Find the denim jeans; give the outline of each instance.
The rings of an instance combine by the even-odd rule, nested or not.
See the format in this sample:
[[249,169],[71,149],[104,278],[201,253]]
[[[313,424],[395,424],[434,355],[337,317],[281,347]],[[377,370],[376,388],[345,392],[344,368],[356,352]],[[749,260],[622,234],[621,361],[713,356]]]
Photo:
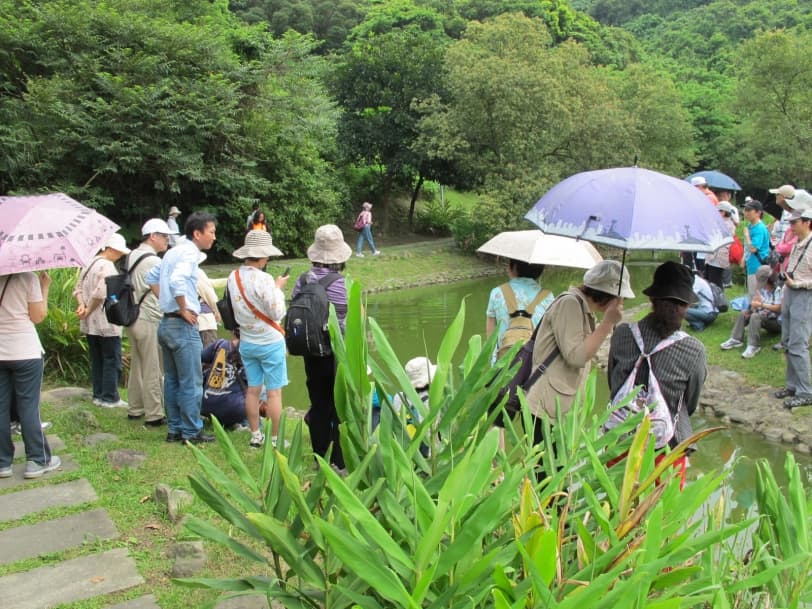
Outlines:
[[371,229],[371,225],[367,224],[360,232],[358,238],[356,251],[358,254],[362,253],[363,243],[365,239],[368,243],[373,253],[377,251],[373,239]]
[[810,367],[809,340],[812,333],[812,291],[785,288],[782,303],[782,342],[786,349],[786,387],[795,391],[799,397],[812,397],[812,384],[810,380]]
[[11,435],[10,420],[12,402],[14,402],[21,425],[27,460],[35,462],[39,465],[47,465],[51,459],[50,449],[41,426],[39,403],[43,369],[43,360],[39,358],[30,360],[0,361],[0,467],[8,467],[12,465],[14,449]]
[[197,325],[191,325],[181,318],[164,317],[159,324],[158,340],[162,350],[164,367],[164,402],[167,418],[168,432],[175,434],[180,433],[183,438],[187,439],[197,435],[204,426],[200,415],[203,387],[201,357],[202,345]]
[[697,331],[703,330],[706,326],[711,324],[717,317],[718,313],[714,312],[706,312],[693,307],[689,307],[686,312],[685,319],[691,328]]
[[93,398],[109,403],[114,403],[120,400],[118,385],[122,366],[121,361],[121,338],[93,335],[87,335],[89,348],[91,368],[92,388]]

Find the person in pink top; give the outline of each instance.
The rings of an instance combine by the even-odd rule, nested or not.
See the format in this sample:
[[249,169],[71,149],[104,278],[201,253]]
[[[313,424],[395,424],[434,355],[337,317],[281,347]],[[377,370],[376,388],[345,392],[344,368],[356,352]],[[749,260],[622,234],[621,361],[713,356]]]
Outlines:
[[357,224],[364,224],[360,231],[357,243],[356,252],[356,257],[361,257],[365,256],[362,252],[364,241],[368,242],[373,254],[377,256],[381,253],[375,246],[371,231],[372,221],[372,216],[371,212],[372,204],[365,201],[362,205],[362,209],[356,221]]

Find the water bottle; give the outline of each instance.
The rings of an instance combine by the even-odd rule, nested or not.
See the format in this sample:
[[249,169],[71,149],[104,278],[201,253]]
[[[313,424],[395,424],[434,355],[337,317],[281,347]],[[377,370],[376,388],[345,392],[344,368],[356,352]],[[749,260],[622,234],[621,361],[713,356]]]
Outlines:
[[114,305],[118,302],[118,298],[116,294],[113,294],[109,296],[108,299],[110,305]]

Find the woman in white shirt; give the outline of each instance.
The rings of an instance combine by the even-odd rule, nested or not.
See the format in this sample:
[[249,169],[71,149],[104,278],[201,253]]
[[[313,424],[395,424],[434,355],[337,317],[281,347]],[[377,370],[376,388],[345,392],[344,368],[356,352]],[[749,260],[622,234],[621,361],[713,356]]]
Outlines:
[[288,279],[287,275],[275,278],[263,271],[270,256],[281,256],[282,252],[273,246],[271,235],[265,231],[252,230],[246,234],[244,245],[233,253],[234,257],[243,259],[243,265],[231,273],[228,279],[228,290],[232,302],[235,318],[240,328],[240,352],[247,377],[246,402],[246,414],[252,434],[249,446],[257,448],[262,446],[265,439],[259,424],[259,409],[260,395],[263,385],[267,392],[267,410],[273,425],[272,440],[275,445],[282,405],[282,387],[288,384],[284,332],[279,324],[286,313],[284,289]]

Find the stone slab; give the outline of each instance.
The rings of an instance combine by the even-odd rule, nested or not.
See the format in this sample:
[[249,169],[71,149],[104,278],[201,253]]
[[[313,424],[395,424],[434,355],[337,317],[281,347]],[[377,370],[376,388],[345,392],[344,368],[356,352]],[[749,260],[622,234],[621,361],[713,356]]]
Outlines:
[[49,508],[69,506],[98,501],[98,497],[89,482],[85,479],[80,479],[75,481],[59,484],[39,487],[7,494],[0,496],[0,522],[18,520],[26,516]]
[[144,596],[111,606],[104,608],[107,609],[161,609],[156,600],[155,596],[151,594]]
[[0,577],[0,588],[3,592],[2,597],[2,606],[6,609],[48,609],[57,605],[71,603],[133,587],[142,584],[144,580],[138,573],[134,560],[129,557],[126,549],[121,548],[101,553],[85,556],[53,565]]
[[266,597],[259,595],[250,595],[231,598],[220,602],[215,606],[215,609],[269,609],[269,606]]
[[[46,435],[52,454],[59,454],[60,452],[65,450],[65,444],[62,439],[55,435]],[[14,440],[14,450],[15,460],[25,460],[25,450],[23,440]]]
[[118,537],[118,531],[105,510],[97,509],[30,525],[19,526],[0,532],[0,564],[6,564],[79,546],[88,541]]
[[26,462],[22,461],[13,463],[13,476],[8,478],[0,478],[0,491],[26,484],[32,484],[38,481],[52,479],[66,472],[77,471],[78,465],[70,456],[64,455],[60,455],[62,462],[60,469],[45,474],[39,478],[32,480],[26,480],[23,477]]

